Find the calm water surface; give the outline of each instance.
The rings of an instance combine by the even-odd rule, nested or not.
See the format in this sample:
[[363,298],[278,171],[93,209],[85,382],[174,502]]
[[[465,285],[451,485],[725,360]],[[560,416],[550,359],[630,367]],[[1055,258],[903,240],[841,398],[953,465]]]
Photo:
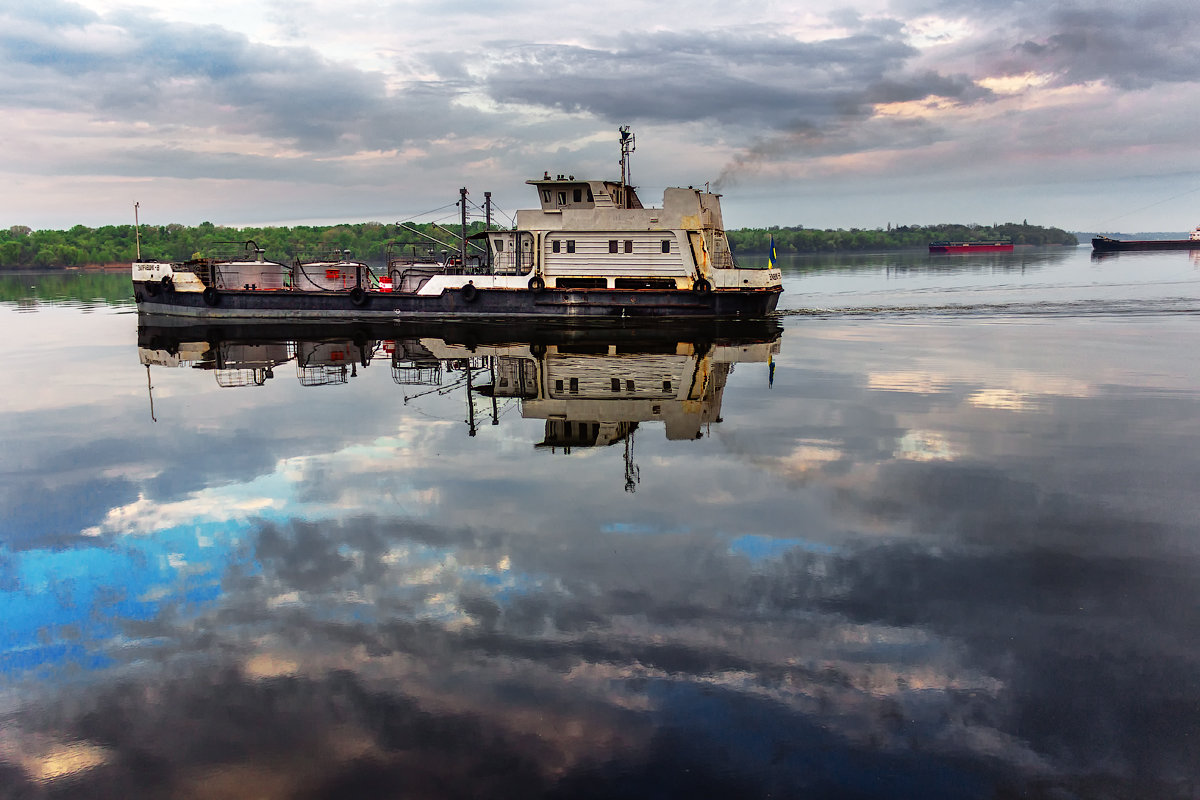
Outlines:
[[0,797],[1194,797],[1200,794],[1200,268],[1188,253],[1125,254],[1097,262],[1084,247],[978,256],[883,255],[791,261],[778,321],[743,327],[556,332],[516,328],[140,329],[122,275],[105,279],[23,276],[1,280],[0,325],[9,348],[0,407]]

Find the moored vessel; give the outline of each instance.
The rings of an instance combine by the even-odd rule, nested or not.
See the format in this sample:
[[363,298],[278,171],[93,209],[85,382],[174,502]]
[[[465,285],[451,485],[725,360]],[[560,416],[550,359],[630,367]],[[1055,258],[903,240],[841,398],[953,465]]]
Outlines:
[[1014,250],[1013,242],[1009,240],[999,240],[997,241],[945,241],[931,242],[928,247],[930,253],[944,254],[982,252],[1009,252]]
[[760,268],[737,265],[724,234],[719,194],[692,188],[666,188],[661,207],[645,207],[626,175],[634,137],[622,128],[621,180],[587,180],[561,174],[528,181],[538,194],[539,208],[517,212],[515,229],[477,233],[486,246],[483,259],[468,259],[465,235],[459,259],[392,259],[378,274],[363,262],[347,261],[287,265],[269,260],[249,241],[237,257],[198,259],[180,264],[137,260],[132,268],[134,294],[139,310],[160,315],[237,320],[433,319],[522,316],[544,318],[758,317],[772,313],[782,290],[781,272],[772,265]]
[[1119,240],[1104,236],[1093,237],[1092,242],[1094,251],[1101,252],[1135,251],[1140,250],[1200,250],[1200,225],[1190,233],[1189,239],[1141,240]]

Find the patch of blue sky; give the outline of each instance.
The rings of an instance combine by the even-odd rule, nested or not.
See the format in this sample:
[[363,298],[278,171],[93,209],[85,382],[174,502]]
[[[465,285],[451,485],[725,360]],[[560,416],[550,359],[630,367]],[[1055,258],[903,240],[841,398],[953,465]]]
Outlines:
[[510,583],[512,576],[506,572],[492,571],[486,572],[478,572],[473,576],[476,582],[486,587],[498,589]]
[[105,653],[92,651],[80,642],[68,642],[58,641],[26,648],[0,651],[0,675],[26,675],[30,673],[51,673],[62,664],[72,664],[83,670],[102,669],[113,665],[114,660]]
[[657,526],[644,523],[626,523],[612,522],[603,524],[600,529],[601,533],[610,534],[643,535],[654,535],[688,533],[687,528]]
[[498,602],[503,598],[529,594],[542,586],[543,581],[530,574],[490,568],[475,568],[462,573],[463,583],[468,583],[473,587],[479,587],[487,589]]
[[523,572],[508,570],[498,574],[499,581],[490,584],[493,589],[492,598],[500,607],[510,606],[515,600],[524,598],[539,592],[549,592],[560,593],[565,592],[560,582],[554,577]]
[[194,618],[219,602],[221,595],[220,577],[233,563],[244,563],[243,569],[257,573],[258,569],[238,542],[248,523],[223,522],[181,526],[145,536],[128,536],[76,548],[3,552],[3,556],[12,566],[13,582],[0,592],[0,674],[15,677],[20,673],[71,667],[93,670],[112,663],[104,651],[109,643],[120,637],[122,621],[154,619],[169,607],[177,614]]
[[731,539],[729,547],[730,552],[743,557],[754,563],[777,559],[786,553],[796,549],[823,555],[829,555],[836,552],[836,548],[827,544],[796,538],[780,538],[757,534],[746,534]]

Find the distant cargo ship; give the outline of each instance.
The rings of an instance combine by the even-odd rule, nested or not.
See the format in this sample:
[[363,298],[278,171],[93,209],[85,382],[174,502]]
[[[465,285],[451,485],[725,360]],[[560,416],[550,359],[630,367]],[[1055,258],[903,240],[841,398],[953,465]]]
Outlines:
[[1103,236],[1092,238],[1093,251],[1104,252],[1144,250],[1187,250],[1200,249],[1200,225],[1191,232],[1189,239],[1159,240],[1118,240]]
[[929,243],[929,253],[959,253],[982,252],[1007,252],[1015,249],[1011,240],[1002,241],[941,241]]

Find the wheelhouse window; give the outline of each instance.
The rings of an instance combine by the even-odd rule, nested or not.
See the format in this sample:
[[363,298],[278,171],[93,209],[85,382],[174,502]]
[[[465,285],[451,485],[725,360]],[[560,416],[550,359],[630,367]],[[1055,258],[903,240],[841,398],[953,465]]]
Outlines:
[[618,253],[618,240],[609,240],[609,253]]
[[551,201],[551,194],[550,190],[543,190],[542,194],[543,198],[543,202],[549,204]]
[[573,201],[576,203],[580,203],[582,200],[582,189],[575,189],[573,192]]
[[670,240],[662,240],[661,245],[661,253],[670,253]]
[[495,239],[496,250],[498,253],[504,251],[504,239]]
[[564,206],[567,204],[566,197],[566,192],[561,190],[558,194],[558,206]]

